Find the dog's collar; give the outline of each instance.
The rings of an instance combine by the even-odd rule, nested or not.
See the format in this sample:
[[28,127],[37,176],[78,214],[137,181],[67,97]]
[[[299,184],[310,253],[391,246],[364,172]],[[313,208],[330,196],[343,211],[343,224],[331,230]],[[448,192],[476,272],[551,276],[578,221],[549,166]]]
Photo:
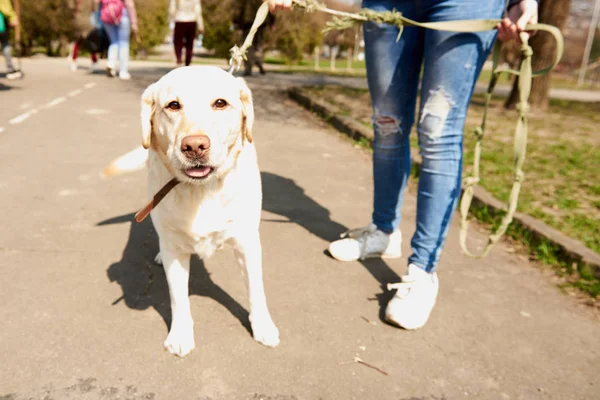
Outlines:
[[172,178],[169,182],[162,187],[153,197],[135,216],[135,220],[139,223],[143,221],[150,213],[170,191],[181,182],[176,178]]
[[[171,190],[181,182],[174,176],[170,181],[165,184],[152,198],[135,216],[135,220],[139,223],[143,221],[150,213]],[[158,155],[160,160],[171,175],[175,176],[171,166],[168,162],[168,157],[158,141],[153,130],[151,136],[151,145]]]

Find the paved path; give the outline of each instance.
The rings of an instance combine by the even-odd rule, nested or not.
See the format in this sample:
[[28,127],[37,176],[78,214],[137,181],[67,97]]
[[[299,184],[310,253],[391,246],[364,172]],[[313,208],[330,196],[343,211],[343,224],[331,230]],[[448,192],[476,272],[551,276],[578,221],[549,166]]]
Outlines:
[[[441,288],[438,303],[426,328],[410,333],[381,323],[381,307],[388,298],[381,285],[399,278],[406,260],[339,263],[323,254],[328,242],[347,228],[364,224],[369,218],[371,199],[370,157],[273,88],[271,76],[250,79],[257,109],[256,138],[264,186],[263,239],[265,284],[272,315],[281,332],[282,345],[273,350],[254,343],[248,331],[245,284],[229,248],[208,261],[193,260],[190,286],[192,311],[196,324],[196,350],[183,360],[169,355],[162,348],[170,317],[166,281],[161,268],[152,262],[158,244],[150,223],[132,224],[132,215],[145,201],[145,174],[141,172],[104,182],[97,174],[108,161],[139,144],[139,97],[145,85],[165,71],[134,65],[134,82],[123,82],[79,71],[73,75],[59,60],[26,61],[27,79],[10,83],[1,78],[0,141],[0,209],[4,210],[0,233],[0,305],[0,399],[278,399],[597,399],[599,394],[600,322],[590,309],[558,290],[549,277],[502,243],[484,262],[466,258],[459,252],[457,224],[453,225],[440,269]],[[414,228],[415,205],[413,194],[408,193],[401,230],[409,237]],[[347,364],[356,355],[387,372],[389,377],[360,364]],[[480,246],[485,236],[476,232],[473,239]]]

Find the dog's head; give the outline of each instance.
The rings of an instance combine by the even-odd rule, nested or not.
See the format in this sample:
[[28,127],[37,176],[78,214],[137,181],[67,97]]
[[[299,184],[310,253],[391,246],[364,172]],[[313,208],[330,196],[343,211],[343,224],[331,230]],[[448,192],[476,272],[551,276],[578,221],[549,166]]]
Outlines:
[[181,182],[202,183],[219,174],[219,170],[226,162],[239,139],[243,144],[252,142],[252,127],[254,115],[251,93],[243,79],[234,77],[219,68],[213,67],[196,66],[180,68],[172,71],[147,88],[142,96],[142,143],[145,148],[152,147],[152,141],[156,140],[159,147],[165,151],[172,171]]

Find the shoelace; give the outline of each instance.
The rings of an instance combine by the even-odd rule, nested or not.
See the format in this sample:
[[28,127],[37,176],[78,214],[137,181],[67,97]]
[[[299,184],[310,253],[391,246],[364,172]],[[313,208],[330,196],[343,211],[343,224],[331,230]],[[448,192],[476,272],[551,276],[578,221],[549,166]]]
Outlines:
[[364,227],[352,229],[345,232],[340,235],[341,238],[360,238],[366,234],[368,233],[372,233],[371,226],[369,225]]
[[340,236],[343,238],[351,238],[357,240],[360,244],[360,259],[363,259],[369,251],[369,235],[374,234],[377,230],[373,228],[373,225],[367,225],[369,226],[354,229],[347,231]]
[[406,297],[412,288],[414,284],[417,280],[416,278],[409,275],[405,275],[401,277],[401,282],[393,283],[388,283],[387,286],[388,291],[395,290],[396,288],[397,292],[395,296],[402,298]]

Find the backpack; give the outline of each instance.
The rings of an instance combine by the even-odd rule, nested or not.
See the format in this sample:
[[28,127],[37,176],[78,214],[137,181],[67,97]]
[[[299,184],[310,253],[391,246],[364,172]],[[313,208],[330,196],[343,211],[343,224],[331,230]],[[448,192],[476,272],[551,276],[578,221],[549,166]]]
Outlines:
[[125,6],[122,0],[101,0],[101,5],[100,18],[103,23],[115,25],[119,25]]

